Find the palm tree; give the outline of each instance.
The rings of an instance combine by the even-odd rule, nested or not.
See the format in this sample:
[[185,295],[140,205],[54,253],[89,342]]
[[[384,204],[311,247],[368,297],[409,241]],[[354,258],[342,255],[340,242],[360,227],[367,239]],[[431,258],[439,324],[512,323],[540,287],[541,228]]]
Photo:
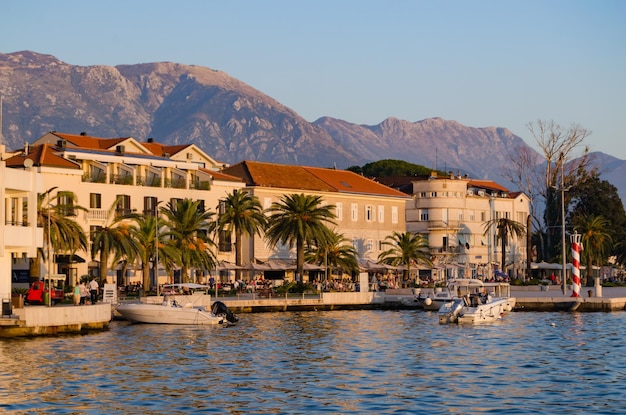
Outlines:
[[488,235],[495,227],[496,233],[496,238],[500,240],[502,249],[501,254],[501,269],[504,273],[506,266],[506,247],[508,243],[508,235],[514,235],[518,237],[525,235],[526,231],[525,225],[513,220],[506,218],[496,218],[485,222],[484,226],[485,230],[484,235]]
[[326,239],[315,243],[316,244],[305,249],[305,261],[309,263],[314,263],[326,266],[326,273],[328,276],[328,268],[340,268],[344,271],[350,273],[358,270],[359,266],[358,261],[358,253],[356,249],[349,240],[335,230],[330,230],[326,236]]
[[199,200],[184,199],[176,202],[169,202],[166,209],[161,210],[166,218],[167,231],[163,233],[163,237],[167,239],[167,244],[177,250],[177,261],[181,269],[181,277],[183,282],[189,282],[189,270],[193,267],[208,270],[215,267],[215,258],[210,248],[215,245],[209,235],[215,230],[215,223],[212,216],[216,213],[204,210]]
[[107,213],[106,226],[100,227],[91,235],[92,240],[91,251],[92,258],[99,256],[99,278],[101,281],[106,277],[109,266],[110,258],[114,264],[123,258],[128,263],[133,262],[140,249],[136,240],[131,237],[131,227],[127,220],[131,216],[117,214],[118,199],[111,206]]
[[[258,198],[244,191],[236,189],[230,194],[226,198],[223,202],[223,210],[220,214],[218,221],[218,228],[220,232],[224,230],[230,232],[234,231],[235,237],[235,261],[238,266],[242,266],[242,240],[244,235],[249,236],[260,235],[262,230],[267,224],[267,219],[263,212],[261,204]],[[238,280],[240,270],[236,270]]]
[[[53,197],[52,192],[58,188],[53,187],[38,195],[37,206],[37,226],[43,228],[44,239],[46,243],[51,242],[49,247],[52,252],[61,251],[70,252],[71,256],[78,250],[87,250],[88,244],[87,237],[79,224],[71,217],[75,215],[76,210],[85,210],[83,207],[73,204],[77,197],[71,192],[57,192]],[[39,275],[39,267],[44,260],[51,259],[41,247],[38,251],[38,256],[36,260],[36,264],[32,263],[31,275]],[[62,201],[59,197],[60,193],[65,197]],[[47,272],[51,273],[52,269]]]
[[400,233],[396,231],[386,237],[382,244],[391,247],[380,253],[378,257],[379,261],[395,266],[404,265],[406,268],[403,273],[403,284],[409,278],[412,264],[424,264],[432,267],[432,262],[430,258],[428,240],[420,234],[410,232]]
[[[133,216],[134,223],[130,229],[132,237],[137,243],[139,249],[137,254],[142,270],[143,287],[147,290],[151,289],[150,266],[151,261],[156,261],[157,256],[160,263],[165,264],[166,270],[171,271],[175,262],[178,260],[178,252],[173,246],[162,243],[161,238],[163,232],[160,230],[163,226],[162,221],[154,215],[144,215]],[[158,264],[155,264],[155,283],[158,283]],[[158,255],[155,254],[158,245]]]
[[605,257],[605,253],[608,246],[612,239],[608,232],[610,226],[610,222],[602,216],[589,215],[577,216],[575,220],[575,228],[581,231],[583,247],[582,255],[585,260],[587,286],[591,286],[593,279],[593,262],[602,263]]
[[322,196],[298,194],[291,194],[282,196],[279,202],[274,202],[266,212],[270,214],[266,233],[266,237],[270,246],[274,247],[279,243],[287,245],[291,248],[296,247],[296,279],[302,278],[304,266],[304,246],[314,241],[324,241],[329,231],[328,225],[335,225],[334,205],[322,205]]

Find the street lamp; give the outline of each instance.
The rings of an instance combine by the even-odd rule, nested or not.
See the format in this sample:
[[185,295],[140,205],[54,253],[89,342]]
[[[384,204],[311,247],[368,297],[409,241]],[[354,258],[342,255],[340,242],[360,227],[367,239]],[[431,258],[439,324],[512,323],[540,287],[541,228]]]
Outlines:
[[159,249],[159,238],[158,215],[158,205],[164,201],[158,201],[155,205],[155,216],[154,214],[155,220],[155,264],[154,268],[155,276],[156,292],[157,298],[160,294],[159,283],[159,271],[158,273],[159,265],[158,253]]
[[51,273],[50,275],[52,265],[51,264],[51,219],[50,215],[51,211],[50,209],[51,205],[48,203],[47,210],[48,232],[47,236],[48,266],[47,274],[48,276],[48,305],[50,308],[52,301],[51,278]]

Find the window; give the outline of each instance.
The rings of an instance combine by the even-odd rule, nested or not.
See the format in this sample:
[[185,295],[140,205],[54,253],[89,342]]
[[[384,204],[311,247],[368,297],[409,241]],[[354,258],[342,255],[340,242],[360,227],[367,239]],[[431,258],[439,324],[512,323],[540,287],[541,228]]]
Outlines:
[[373,249],[373,241],[372,239],[368,239],[366,242],[366,250],[368,251],[372,251]]
[[101,209],[101,194],[97,193],[90,193],[90,208],[93,209]]
[[420,221],[428,221],[429,219],[429,213],[428,209],[420,209],[419,214]]
[[352,203],[351,206],[351,217],[352,221],[357,221],[358,219],[358,204],[354,203]]
[[433,192],[435,191],[431,192],[431,197],[437,197],[437,192]]
[[60,191],[58,194],[58,208],[60,213],[65,216],[75,216],[74,201],[73,196],[71,192]]
[[102,226],[92,225],[91,224],[89,231],[89,237],[90,241],[93,241],[94,238],[97,232],[98,233],[102,228]]
[[487,220],[486,217],[486,213],[485,211],[481,211],[481,222],[485,222]]
[[378,207],[378,222],[383,223],[384,223],[384,206],[380,205]]
[[398,222],[398,207],[393,205],[391,214],[392,216],[392,222],[393,224],[397,224]]
[[469,210],[471,211],[468,211],[469,221],[475,221],[475,214],[473,210]]
[[219,237],[218,248],[220,252],[231,252],[232,250],[232,244],[231,237],[232,233],[229,231],[223,230],[219,232]]
[[365,208],[365,218],[367,222],[369,222],[373,221],[373,206],[371,205],[366,205]]
[[377,249],[378,251],[382,251],[383,249],[383,240],[378,240],[377,243]]
[[341,202],[337,202],[339,203],[336,203],[336,212],[337,220],[340,221],[342,220],[343,208],[343,206]]
[[179,198],[171,198],[170,201],[171,206],[173,211],[176,211],[179,203],[183,201],[183,199]]
[[149,216],[153,216],[156,214],[157,204],[158,206],[158,201],[157,197],[153,197],[149,196],[151,197],[144,197],[144,205],[143,212],[144,210],[144,215]]
[[425,192],[421,192],[420,195],[421,198],[425,198],[427,197],[427,193]]
[[130,204],[131,200],[129,195],[118,195],[116,198],[117,201],[116,210],[117,215],[120,216],[127,215],[131,213],[131,209]]

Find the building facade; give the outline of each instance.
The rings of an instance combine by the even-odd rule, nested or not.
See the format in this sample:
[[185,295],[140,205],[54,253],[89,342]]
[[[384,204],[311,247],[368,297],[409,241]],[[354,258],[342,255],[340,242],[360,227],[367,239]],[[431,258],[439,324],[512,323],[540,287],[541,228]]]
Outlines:
[[[65,193],[72,192],[76,197],[75,203],[86,210],[76,210],[75,220],[88,235],[110,223],[112,210],[116,214],[138,213],[151,214],[168,203],[183,199],[200,200],[205,209],[215,212],[219,201],[235,189],[244,188],[244,183],[239,179],[219,172],[223,166],[194,145],[165,146],[150,139],[143,143],[131,137],[109,139],[78,135],[50,132],[23,149],[7,155],[7,165],[18,168],[28,159],[36,172],[42,176],[43,192],[53,188],[52,195],[63,198]],[[97,275],[98,258],[91,258],[90,252],[77,252],[72,256],[60,252],[55,255],[54,273],[67,274],[67,283],[73,285],[81,275]],[[109,264],[110,271],[106,278],[108,282],[126,283],[121,279],[136,276],[137,270],[127,270],[127,275],[118,275],[121,267],[116,264]],[[234,251],[230,245],[221,244],[218,259],[234,260]],[[159,270],[159,283],[172,282],[172,277]],[[24,273],[25,264],[17,264],[17,269]],[[40,275],[30,275],[36,279]]]
[[[321,196],[323,203],[335,206],[336,226],[331,226],[335,231],[351,241],[361,259],[377,260],[379,254],[384,250],[382,243],[386,237],[395,232],[403,233],[406,229],[405,206],[410,197],[401,192],[350,171],[249,161],[245,161],[226,168],[222,172],[241,178],[245,182],[247,191],[259,199],[263,208],[267,209],[275,202],[279,202],[284,195],[298,193],[309,195]],[[257,236],[246,241],[243,256],[249,260],[267,261],[272,259],[289,260],[295,259],[295,250],[288,247],[269,247],[263,237]]]
[[523,193],[514,193],[493,181],[483,180],[475,180],[456,175],[441,176],[434,173],[429,177],[412,181],[409,188],[412,198],[406,205],[407,230],[427,235],[430,249],[435,263],[435,272],[440,271],[435,277],[448,276],[458,276],[490,278],[495,270],[501,266],[511,277],[521,275],[525,266],[527,249],[526,244],[526,236],[509,235],[506,247],[506,264],[501,264],[502,245],[496,236],[496,229],[485,227],[488,222],[495,219],[506,218],[526,226],[530,208],[529,198]]

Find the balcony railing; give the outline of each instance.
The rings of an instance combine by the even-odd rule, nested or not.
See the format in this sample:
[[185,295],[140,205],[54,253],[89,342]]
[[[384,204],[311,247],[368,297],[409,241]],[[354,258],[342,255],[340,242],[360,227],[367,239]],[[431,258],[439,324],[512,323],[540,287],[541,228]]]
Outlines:
[[457,220],[450,220],[446,221],[440,220],[429,220],[428,223],[428,228],[431,229],[456,229],[460,228],[461,221]]
[[110,183],[112,184],[131,185],[133,184],[133,176],[131,175],[111,175],[110,179]]
[[144,176],[138,176],[136,182],[138,186],[157,187],[161,187],[162,179],[159,177],[155,176],[148,178]]
[[182,189],[186,188],[186,181],[187,180],[178,178],[176,179],[165,179],[165,186],[163,187],[171,188],[175,188]]
[[193,182],[190,184],[190,188],[198,190],[210,190],[210,182],[208,181],[201,181],[197,182]]
[[81,177],[83,182],[98,183],[105,183],[106,181],[106,175],[102,173],[98,173],[100,174],[93,174],[95,175],[89,174],[85,174]]

